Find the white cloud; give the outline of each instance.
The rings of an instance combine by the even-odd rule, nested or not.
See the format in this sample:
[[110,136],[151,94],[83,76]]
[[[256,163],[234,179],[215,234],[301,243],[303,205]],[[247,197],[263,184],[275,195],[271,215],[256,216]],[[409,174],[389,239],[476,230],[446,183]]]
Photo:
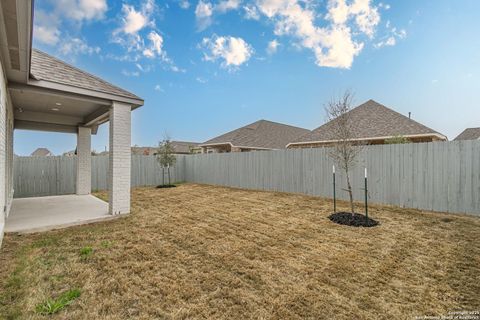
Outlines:
[[213,7],[211,3],[200,0],[197,5],[195,10],[195,14],[197,23],[198,30],[201,31],[205,29],[212,23]]
[[247,62],[253,54],[253,48],[241,38],[229,36],[223,36],[219,37],[215,35],[210,38],[204,38],[201,45],[209,52],[204,52],[204,59],[207,61],[215,61],[218,59],[222,59],[222,67],[234,69]]
[[132,34],[136,33],[140,30],[146,25],[148,21],[147,18],[138,11],[135,10],[133,6],[123,4],[122,10],[125,14],[123,31],[128,34]]
[[45,44],[51,45],[55,45],[58,42],[60,33],[58,29],[54,27],[50,27],[44,26],[35,25],[34,30],[34,34],[37,40]]
[[61,43],[58,49],[62,55],[67,56],[81,54],[86,54],[90,55],[94,54],[99,54],[101,50],[98,46],[94,47],[90,46],[83,40],[79,38],[68,38]]
[[124,14],[123,21],[122,31],[127,34],[136,34],[147,25],[154,25],[154,21],[151,20],[151,16],[153,13],[155,6],[153,0],[146,0],[138,11],[133,5],[122,4],[122,13]]
[[204,78],[200,77],[198,77],[197,76],[196,81],[202,84],[204,84],[208,82],[208,80]]
[[[353,39],[354,34],[364,34],[372,38],[380,19],[377,8],[371,5],[370,0],[354,0],[349,4],[344,0],[329,0],[327,6],[328,12],[325,17],[328,23],[322,26],[316,25],[317,15],[312,1],[292,0],[257,0],[256,4],[259,11],[275,23],[274,33],[279,36],[292,36],[298,39],[297,46],[309,49],[315,54],[317,65],[322,66],[344,68],[350,68],[354,59],[363,49],[363,43]],[[356,32],[351,31],[353,26]]]
[[378,6],[381,8],[386,9],[384,10],[389,10],[391,7],[389,4],[381,3],[380,2]]
[[215,14],[224,14],[229,11],[239,9],[242,0],[222,0],[215,4],[212,4],[212,2],[201,0],[198,1],[195,11],[197,26],[198,31],[202,31],[209,27],[212,23]]
[[158,83],[156,86],[155,84],[154,90],[160,92],[164,92],[164,90]]
[[61,33],[59,29],[60,20],[53,14],[48,14],[42,10],[37,10],[35,14],[34,33],[34,39],[44,44],[51,45],[55,45],[58,43]]
[[328,13],[326,18],[330,20],[335,24],[339,25],[343,25],[347,23],[348,19],[354,18],[356,25],[361,32],[365,33],[368,37],[373,37],[374,32],[376,27],[380,21],[380,16],[377,8],[370,5],[371,0],[354,0],[349,6],[346,2],[346,0],[330,0],[328,4]]
[[245,12],[244,18],[251,20],[258,20],[260,19],[260,15],[256,6],[249,4],[243,7],[243,8]]
[[215,10],[221,13],[224,13],[228,11],[237,9],[240,6],[241,0],[222,0],[224,1],[220,1],[215,7]]
[[149,58],[155,58],[156,56],[161,57],[164,59],[166,58],[165,53],[162,48],[163,44],[163,39],[161,35],[154,31],[151,31],[148,35],[148,37],[147,37],[150,41],[150,46],[144,49],[143,51],[143,55]]
[[168,55],[164,48],[164,38],[157,30],[155,24],[154,15],[156,8],[154,0],[142,0],[139,6],[135,7],[131,5],[122,5],[122,23],[120,27],[115,30],[112,35],[112,42],[116,43],[125,48],[126,53],[120,56],[107,55],[107,57],[118,60],[134,62],[139,70],[146,72],[150,71],[153,66],[142,67],[139,63],[143,58],[150,60],[157,59],[162,62],[164,68],[176,72],[184,72],[186,71],[176,66],[172,59]]
[[[394,27],[393,27],[388,30],[388,35],[385,37],[380,41],[374,44],[374,47],[378,49],[379,48],[390,46],[394,46],[397,44],[397,40],[405,39],[407,35],[407,33],[405,29],[398,30]],[[389,22],[388,24],[387,22],[387,29],[390,25]]]
[[55,8],[58,12],[67,17],[73,19],[77,21],[87,20],[102,19],[108,8],[106,0],[56,0],[54,3]]
[[271,41],[270,41],[267,46],[267,53],[271,55],[277,52],[279,44],[279,42],[275,39]]
[[182,9],[186,9],[185,10],[190,8],[190,2],[187,0],[181,0],[179,1],[179,5]]
[[141,74],[137,71],[131,71],[131,72],[124,70],[122,70],[121,73],[126,76],[131,77],[137,77]]

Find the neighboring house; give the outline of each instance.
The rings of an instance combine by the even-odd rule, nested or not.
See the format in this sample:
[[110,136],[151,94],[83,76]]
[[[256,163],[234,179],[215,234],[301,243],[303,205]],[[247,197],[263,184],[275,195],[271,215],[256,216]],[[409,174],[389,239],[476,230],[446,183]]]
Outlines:
[[[193,142],[177,141],[171,141],[172,146],[175,154],[188,154],[199,153],[202,151],[199,148],[200,143]],[[157,147],[143,147],[134,146],[132,149],[132,154],[137,155],[154,155],[158,152],[159,148]]]
[[244,152],[258,150],[267,150],[284,149],[288,143],[309,132],[309,130],[301,128],[265,120],[261,120],[248,125],[219,136],[205,142],[200,145],[203,153]]
[[480,140],[480,127],[476,128],[469,128],[465,129],[462,133],[455,138],[454,141],[469,140]]
[[135,146],[131,148],[132,155],[153,155],[157,152],[158,148],[154,147],[141,147]]
[[[401,137],[413,142],[447,141],[447,137],[442,134],[399,113],[373,100],[370,100],[349,111],[349,116],[352,124],[352,140],[364,144],[385,144],[390,139]],[[286,148],[307,148],[327,146],[331,145],[337,141],[337,137],[335,136],[334,129],[336,119],[328,122],[316,129],[290,142]]]
[[201,153],[200,143],[195,142],[177,141],[172,141],[172,144],[174,151],[175,154],[190,154]]
[[108,187],[109,191],[109,200],[108,213],[113,214],[121,214],[130,212],[131,134],[131,111],[143,105],[144,101],[137,96],[73,66],[38,50],[32,49],[32,37],[34,21],[34,13],[33,0],[1,0],[0,6],[0,209],[0,245],[2,239],[5,219],[8,217],[13,197],[13,130],[18,129],[57,132],[77,135],[77,164],[76,194],[81,195],[88,195],[91,191],[91,134],[96,134],[98,126],[103,123],[109,122],[110,159]]
[[66,152],[62,154],[62,156],[69,157],[77,156],[76,155],[76,150],[73,150]]
[[32,152],[30,156],[39,156],[43,157],[48,156],[53,156],[53,153],[51,152],[46,148],[38,148],[33,152]]

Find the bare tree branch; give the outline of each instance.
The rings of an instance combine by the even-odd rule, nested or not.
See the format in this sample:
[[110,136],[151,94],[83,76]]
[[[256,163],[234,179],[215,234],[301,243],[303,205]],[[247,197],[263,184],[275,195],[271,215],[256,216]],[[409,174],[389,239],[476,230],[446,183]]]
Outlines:
[[330,122],[331,128],[335,141],[329,153],[334,162],[340,166],[346,173],[347,191],[349,195],[351,209],[352,215],[354,212],[353,193],[350,181],[350,172],[357,163],[358,157],[362,150],[361,143],[354,141],[355,136],[354,134],[355,124],[351,117],[351,113],[349,111],[352,109],[353,95],[348,89],[340,98],[332,99],[325,107],[327,117]]

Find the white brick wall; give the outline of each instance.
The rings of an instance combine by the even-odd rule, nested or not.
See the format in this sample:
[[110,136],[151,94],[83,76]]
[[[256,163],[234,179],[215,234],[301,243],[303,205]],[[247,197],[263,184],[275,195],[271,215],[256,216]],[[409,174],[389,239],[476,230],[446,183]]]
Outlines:
[[77,166],[76,193],[79,195],[86,195],[91,193],[91,128],[83,127],[78,127],[77,140]]
[[12,194],[12,184],[11,173],[13,156],[13,148],[10,143],[13,142],[13,115],[12,104],[6,86],[6,78],[2,64],[0,60],[0,247],[3,239],[3,233],[5,221],[11,201]]
[[116,214],[130,213],[130,207],[131,153],[131,106],[123,103],[114,102],[110,110],[110,120],[109,145],[110,149],[109,153],[110,157],[109,162],[109,213],[113,215]]

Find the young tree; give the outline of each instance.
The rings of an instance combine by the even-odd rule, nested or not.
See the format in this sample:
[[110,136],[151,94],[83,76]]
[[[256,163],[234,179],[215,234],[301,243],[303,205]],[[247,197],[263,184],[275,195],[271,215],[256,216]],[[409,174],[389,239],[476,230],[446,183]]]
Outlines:
[[335,142],[329,152],[331,158],[345,171],[347,187],[346,191],[348,191],[352,216],[354,213],[353,193],[350,178],[350,172],[356,164],[359,155],[362,149],[360,145],[354,141],[354,128],[355,124],[351,118],[351,114],[349,112],[352,108],[353,95],[350,91],[346,91],[343,96],[337,99],[332,99],[325,107],[328,119],[330,122],[332,132]]
[[164,138],[159,144],[159,150],[157,154],[157,160],[162,168],[162,182],[164,186],[164,169],[167,168],[168,178],[168,185],[171,185],[170,167],[175,165],[176,161],[176,157],[174,154],[174,149],[170,139],[166,134]]

